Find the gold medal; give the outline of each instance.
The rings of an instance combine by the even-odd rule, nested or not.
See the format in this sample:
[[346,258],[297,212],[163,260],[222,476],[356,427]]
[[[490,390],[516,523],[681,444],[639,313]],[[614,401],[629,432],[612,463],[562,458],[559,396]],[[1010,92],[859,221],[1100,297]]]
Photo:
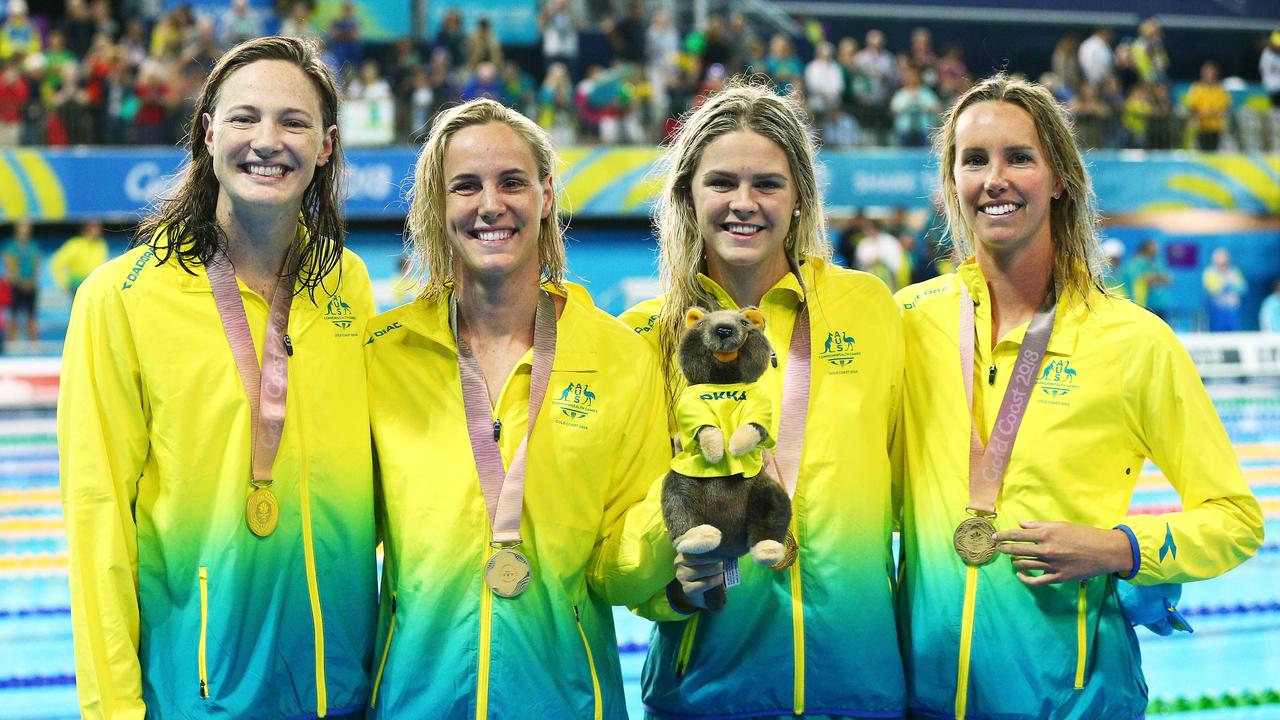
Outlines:
[[527,587],[530,581],[531,571],[527,558],[518,551],[508,548],[502,548],[493,553],[485,566],[484,575],[485,584],[497,595],[510,598],[520,595]]
[[276,498],[272,491],[266,486],[258,486],[250,493],[246,506],[246,520],[250,530],[258,537],[265,537],[271,534],[276,527],[279,519],[279,506]]
[[794,563],[797,557],[798,551],[798,542],[793,532],[789,529],[786,535],[784,543],[784,554],[782,559],[775,564],[771,566],[771,570],[780,571],[785,570],[791,567]]
[[981,566],[990,562],[994,557],[996,550],[996,543],[991,539],[996,530],[988,518],[980,516],[975,516],[967,519],[958,525],[954,533],[953,543],[956,552],[965,563],[972,566]]

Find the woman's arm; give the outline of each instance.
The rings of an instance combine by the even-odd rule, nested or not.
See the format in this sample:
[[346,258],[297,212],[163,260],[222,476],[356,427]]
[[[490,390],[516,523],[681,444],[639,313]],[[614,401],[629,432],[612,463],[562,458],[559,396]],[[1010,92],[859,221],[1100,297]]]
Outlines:
[[63,510],[67,534],[77,689],[84,718],[144,718],[139,655],[139,626],[137,539],[134,511],[138,482],[149,450],[148,415],[131,326],[114,276],[99,270],[80,289],[69,326],[62,363],[57,424]]
[[587,578],[594,590],[612,605],[639,605],[673,579],[674,550],[661,515],[661,483],[670,463],[670,444],[667,434],[666,411],[655,354],[646,347],[642,348],[642,361],[620,371],[637,373],[631,405],[624,417],[628,419],[625,433],[601,460],[601,467],[611,473],[600,535],[593,553]]
[[1121,519],[1117,524],[1131,532],[1135,564],[1130,573],[1136,585],[1199,580],[1221,575],[1253,555],[1263,541],[1263,516],[1259,505],[1246,484],[1232,445],[1187,351],[1166,326],[1155,328],[1159,335],[1150,352],[1135,355],[1140,361],[1126,375],[1134,380],[1126,386],[1126,408],[1149,457],[1159,466],[1182,499],[1182,511],[1155,516],[1143,515]]

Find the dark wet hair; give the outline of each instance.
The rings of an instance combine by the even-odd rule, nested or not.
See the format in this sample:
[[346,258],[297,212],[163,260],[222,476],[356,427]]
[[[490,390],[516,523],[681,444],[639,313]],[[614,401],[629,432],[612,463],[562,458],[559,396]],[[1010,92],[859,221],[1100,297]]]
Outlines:
[[[205,264],[225,249],[226,239],[217,223],[216,210],[219,188],[211,156],[204,142],[202,115],[213,113],[222,85],[233,72],[258,61],[279,60],[294,64],[310,79],[320,101],[323,132],[338,123],[338,92],[333,78],[313,41],[272,35],[243,42],[223,54],[204,83],[196,103],[185,141],[190,154],[172,190],[157,201],[154,211],[141,222],[132,245],[151,245],[160,264],[175,254],[180,265],[190,273],[192,265]],[[309,239],[290,254],[290,265],[283,270],[285,275],[297,275],[301,286],[313,294],[325,276],[339,266],[344,242],[343,206],[345,165],[339,137],[335,137],[328,162],[318,167],[302,198],[301,221]]]

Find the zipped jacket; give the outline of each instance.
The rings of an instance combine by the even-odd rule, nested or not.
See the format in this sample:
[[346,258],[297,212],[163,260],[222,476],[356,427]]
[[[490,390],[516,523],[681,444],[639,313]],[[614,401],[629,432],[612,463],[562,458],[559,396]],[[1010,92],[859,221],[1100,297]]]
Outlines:
[[[251,410],[203,265],[184,270],[174,257],[158,265],[151,247],[139,246],[95,270],[76,295],[63,357],[58,410],[58,438],[64,516],[67,532],[78,695],[85,718],[324,717],[360,709],[368,695],[376,598],[372,475],[361,342],[374,306],[363,262],[349,250],[312,298],[304,290],[293,297],[287,330],[290,344],[286,417],[270,486],[279,503],[279,526],[265,539],[251,533],[244,517],[251,487]],[[263,298],[237,280],[259,361],[269,309]]]
[[[741,584],[730,589],[724,611],[680,617],[661,593],[638,609],[656,621],[642,677],[645,710],[659,718],[714,718],[789,715],[892,718],[904,716],[905,696],[902,666],[895,634],[893,556],[894,503],[892,449],[902,387],[903,347],[900,318],[886,286],[871,275],[808,258],[800,267],[803,283],[791,272],[764,294],[759,305],[777,361],[756,384],[772,398],[772,436],[777,436],[788,349],[800,301],[807,301],[810,322],[811,380],[807,421],[791,529],[799,544],[798,560],[786,571],[775,571],[745,560],[739,562]],[[664,299],[658,298],[637,305],[621,317],[656,349],[657,317]],[[698,278],[722,309],[737,307],[727,292],[705,275]],[[656,495],[645,501],[657,505]]]
[[[975,418],[983,442],[990,436],[1028,324],[1012,329],[992,347],[991,302],[980,267],[970,260],[953,273],[899,291],[908,349],[905,412],[905,466],[901,633],[907,663],[911,713],[923,716],[1015,720],[1037,718],[1139,718],[1148,707],[1136,634],[1119,612],[1114,574],[1032,588],[1019,581],[1009,555],[998,553],[987,566],[968,568],[953,550],[953,532],[968,517],[970,428]],[[1046,356],[1042,361],[996,503],[996,530],[1016,529],[1021,521],[1064,521],[1126,532],[1133,550],[1133,572],[1126,578],[1139,585],[1200,580],[1223,573],[1252,555],[1262,542],[1262,514],[1244,480],[1231,445],[1189,355],[1166,324],[1131,302],[1094,291],[1087,306],[1074,295],[1060,297]],[[1182,511],[1158,515],[1127,515],[1135,484],[1147,458],[1157,463],[1182,499]],[[959,356],[960,283],[966,285],[975,305],[974,408],[967,409]]]
[[[565,289],[543,288],[564,299],[549,386],[529,442],[519,550],[529,561],[532,579],[521,595],[512,598],[497,596],[484,583],[483,572],[491,553],[491,526],[469,437],[454,337],[449,324],[448,301],[416,301],[379,316],[370,326],[366,348],[385,557],[371,717],[476,720],[518,718],[626,718],[611,604],[637,604],[673,577],[670,554],[655,562],[653,547],[671,546],[664,530],[649,517],[633,523],[628,513],[664,475],[669,459],[653,354],[620,322],[595,308],[584,288],[565,282]],[[532,350],[528,351],[506,379],[492,410],[504,466],[509,466],[527,430]]]

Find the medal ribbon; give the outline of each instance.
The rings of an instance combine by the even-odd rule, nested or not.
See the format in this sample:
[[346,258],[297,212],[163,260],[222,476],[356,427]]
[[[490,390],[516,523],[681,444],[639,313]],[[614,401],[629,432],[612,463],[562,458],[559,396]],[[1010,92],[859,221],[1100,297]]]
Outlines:
[[285,419],[288,362],[285,345],[288,320],[293,293],[292,277],[280,277],[270,308],[262,353],[262,364],[260,369],[234,269],[225,254],[218,254],[207,266],[207,273],[219,312],[251,409],[252,462],[251,483],[256,487],[266,487],[272,484],[272,468],[279,446]]
[[556,345],[556,321],[553,301],[545,291],[541,291],[535,315],[532,371],[530,381],[528,427],[510,466],[505,472],[499,444],[494,432],[494,424],[484,375],[470,348],[458,333],[456,290],[450,299],[450,321],[458,351],[458,361],[470,442],[491,524],[493,543],[518,545],[520,541],[520,526],[529,440],[549,383]]
[[765,463],[770,466],[775,478],[782,484],[789,497],[794,498],[797,486],[805,433],[809,400],[811,349],[810,326],[807,305],[802,302],[799,307],[792,333],[784,378],[779,427],[775,453],[764,450]]
[[[1029,403],[1032,390],[1052,332],[1056,308],[1056,296],[1051,292],[1045,303],[1033,317],[1024,336],[1010,381],[1004,396],[991,434],[985,448],[980,438],[976,424],[971,416],[970,462],[970,499],[968,508],[984,515],[995,516],[995,506],[1017,434]],[[975,305],[966,287],[962,282],[960,317],[960,358],[968,409],[973,416],[973,379],[975,344]]]

